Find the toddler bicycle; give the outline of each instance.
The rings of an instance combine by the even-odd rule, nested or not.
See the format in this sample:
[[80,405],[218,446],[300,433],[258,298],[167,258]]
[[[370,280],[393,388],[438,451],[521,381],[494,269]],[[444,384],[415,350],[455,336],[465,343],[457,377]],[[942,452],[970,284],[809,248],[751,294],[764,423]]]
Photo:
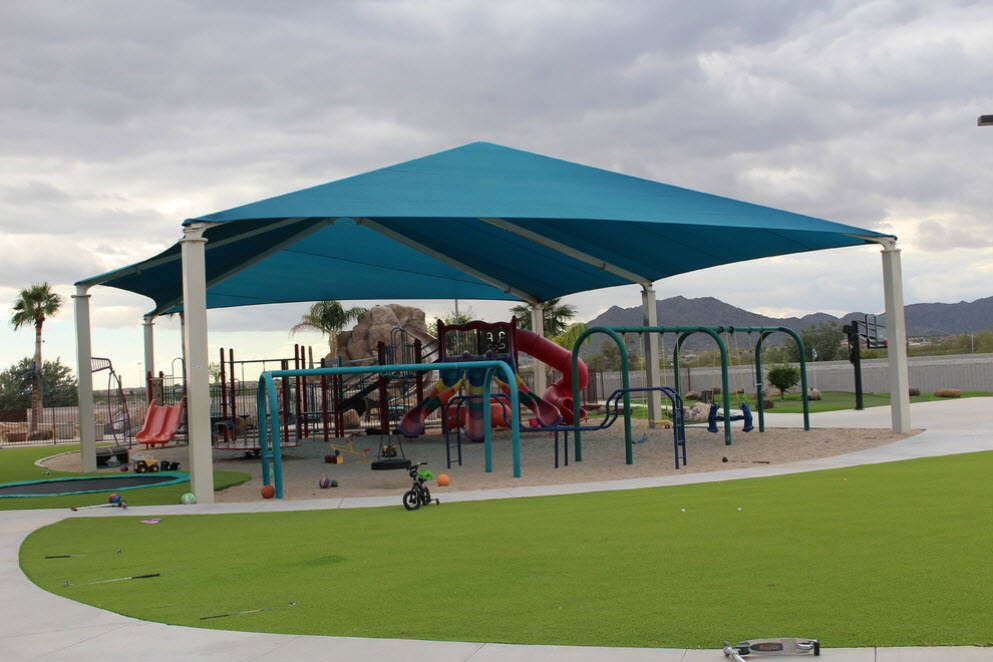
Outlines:
[[413,481],[411,489],[403,494],[402,500],[404,508],[410,511],[416,510],[422,506],[428,506],[433,502],[440,505],[440,500],[436,498],[432,499],[429,489],[425,483],[433,478],[433,474],[428,470],[420,470],[420,467],[425,466],[428,462],[421,462],[409,468],[409,474]]

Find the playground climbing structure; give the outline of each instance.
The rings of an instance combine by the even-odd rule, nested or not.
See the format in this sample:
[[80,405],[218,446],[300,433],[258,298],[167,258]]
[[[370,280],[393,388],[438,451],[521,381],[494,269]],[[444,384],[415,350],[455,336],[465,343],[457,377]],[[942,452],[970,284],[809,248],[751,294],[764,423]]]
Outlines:
[[[496,379],[500,389],[507,395],[513,388],[517,392],[520,402],[530,408],[535,417],[529,425],[534,428],[545,428],[563,421],[570,423],[574,420],[572,388],[574,375],[570,370],[571,352],[530,331],[518,328],[515,318],[508,322],[490,322],[476,321],[453,326],[438,321],[438,338],[439,364],[500,359],[510,365],[515,377],[513,385]],[[478,441],[483,438],[482,424],[484,408],[488,407],[493,424],[507,426],[511,418],[506,399],[494,398],[489,404],[481,401],[483,371],[473,370],[457,371],[439,366],[439,378],[422,400],[402,418],[399,429],[404,436],[415,437],[423,434],[426,418],[438,408],[446,408],[447,403],[462,389],[468,394],[460,398],[454,416],[442,416],[446,426],[460,428],[470,440]],[[563,373],[541,396],[531,392],[518,373],[520,351]],[[581,361],[576,378],[580,388],[585,387],[588,377],[585,365]],[[585,412],[581,410],[580,417],[585,418]]]

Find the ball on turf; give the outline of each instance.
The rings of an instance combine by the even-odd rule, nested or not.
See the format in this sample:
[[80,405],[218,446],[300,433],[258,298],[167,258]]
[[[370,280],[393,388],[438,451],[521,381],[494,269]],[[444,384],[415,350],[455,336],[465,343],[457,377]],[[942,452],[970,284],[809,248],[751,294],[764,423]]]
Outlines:
[[195,504],[196,502],[196,496],[192,493],[189,492],[182,495],[181,499],[181,503],[186,505]]
[[273,485],[264,485],[260,491],[262,497],[267,499],[275,497],[275,489]]
[[119,503],[121,499],[119,495],[115,493],[109,495],[108,499],[109,503],[114,504],[115,504]]
[[446,486],[450,485],[450,477],[446,474],[440,474],[437,478],[437,484],[440,486]]
[[319,479],[319,487],[322,489],[328,489],[331,485],[331,479],[326,476]]

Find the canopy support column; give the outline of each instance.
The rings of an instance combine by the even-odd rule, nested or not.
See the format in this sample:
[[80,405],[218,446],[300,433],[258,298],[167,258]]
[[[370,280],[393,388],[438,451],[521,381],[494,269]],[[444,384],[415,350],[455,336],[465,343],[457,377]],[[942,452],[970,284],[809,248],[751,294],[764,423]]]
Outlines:
[[203,234],[209,225],[204,223],[195,223],[184,228],[184,238],[180,241],[183,270],[183,306],[185,323],[183,337],[186,359],[187,416],[191,486],[198,503],[214,503],[214,489],[210,427],[210,405],[206,303],[206,274],[205,245],[207,241]]
[[910,408],[906,329],[902,280],[901,252],[893,239],[883,242],[882,254],[885,310],[886,317],[888,366],[891,401],[892,429],[894,433],[904,434],[910,432]]
[[[662,385],[661,380],[659,349],[659,337],[655,332],[643,333],[643,353],[645,360],[646,386],[650,388],[656,388]],[[643,313],[643,327],[658,327],[656,296],[653,284],[642,285]],[[661,412],[661,394],[658,390],[647,391],[648,405],[648,417],[649,427],[654,429]]]
[[[533,391],[541,397],[547,388],[547,380],[544,364],[536,359],[534,359],[534,364]],[[539,303],[531,305],[532,332],[540,336],[544,336],[544,310],[541,304]]]
[[73,295],[77,353],[78,393],[78,418],[81,448],[81,468],[83,472],[93,472],[97,470],[96,453],[95,415],[91,361],[92,354],[91,343],[91,334],[88,286],[76,285],[76,294]]
[[[144,367],[146,378],[145,380],[147,388],[147,375],[155,376],[154,343],[154,317],[150,315],[143,317],[144,347]],[[146,396],[149,401],[152,399],[152,395],[149,391]]]

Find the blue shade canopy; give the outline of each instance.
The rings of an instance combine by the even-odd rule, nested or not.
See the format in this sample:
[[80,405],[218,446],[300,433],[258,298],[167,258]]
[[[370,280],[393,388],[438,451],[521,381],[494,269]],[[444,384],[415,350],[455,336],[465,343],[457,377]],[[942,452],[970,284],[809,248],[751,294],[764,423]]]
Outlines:
[[[890,235],[685,189],[492,144],[478,142],[378,170],[185,221],[206,224],[207,306],[211,308],[330,299],[490,299],[538,302],[573,293],[633,283],[646,284],[672,275],[751,259],[879,242]],[[182,274],[179,244],[141,263],[81,281],[77,285],[106,285],[146,295],[155,301],[154,314],[182,310]]]

